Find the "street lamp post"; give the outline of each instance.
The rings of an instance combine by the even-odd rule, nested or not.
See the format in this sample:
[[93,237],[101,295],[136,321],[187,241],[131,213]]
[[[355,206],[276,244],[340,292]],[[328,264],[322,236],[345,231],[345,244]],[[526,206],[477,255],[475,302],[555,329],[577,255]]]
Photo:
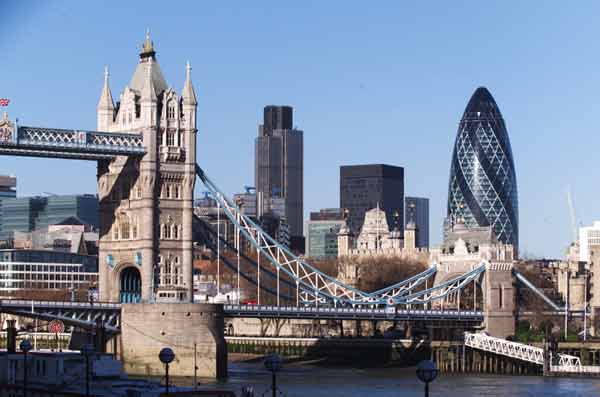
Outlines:
[[275,353],[271,353],[265,358],[264,365],[267,370],[271,371],[272,375],[272,397],[276,397],[276,392],[277,388],[276,383],[276,373],[281,369],[282,365],[282,361],[279,355]]
[[81,349],[81,353],[84,357],[85,359],[86,375],[86,396],[89,397],[90,395],[90,359],[93,354],[94,349],[92,345],[90,344],[84,344]]
[[170,348],[167,347],[160,350],[159,355],[159,359],[164,365],[165,363],[165,370],[166,388],[165,393],[167,397],[169,394],[169,364],[174,360],[175,356],[174,351]]
[[32,348],[31,342],[27,339],[25,339],[19,344],[20,349],[24,354],[23,378],[23,396],[26,397],[27,395],[27,355],[28,353]]
[[429,383],[435,380],[438,374],[438,370],[436,365],[433,361],[429,360],[423,360],[418,364],[416,372],[417,376],[421,381],[425,383],[425,397],[429,397]]

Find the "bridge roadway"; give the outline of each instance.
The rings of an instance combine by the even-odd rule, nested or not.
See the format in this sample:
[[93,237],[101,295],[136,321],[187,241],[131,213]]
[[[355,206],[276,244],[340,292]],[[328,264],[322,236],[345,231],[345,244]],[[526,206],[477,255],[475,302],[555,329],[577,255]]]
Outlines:
[[[384,309],[374,308],[361,308],[307,307],[252,305],[234,305],[224,304],[224,315],[229,318],[265,318],[298,319],[349,320],[423,321],[430,322],[438,322],[482,323],[484,316],[481,311],[473,311],[405,310],[389,308]],[[96,302],[44,301],[20,300],[0,300],[0,312],[33,318],[47,319],[60,319],[66,323],[72,325],[86,327],[95,326],[99,320],[111,331],[117,332],[120,325],[121,303]]]
[[225,304],[223,309],[227,317],[238,318],[270,318],[303,319],[342,320],[376,320],[399,321],[426,321],[437,322],[444,321],[476,323],[481,323],[484,318],[483,312],[477,311],[451,311],[429,310],[405,310],[390,308],[383,309],[375,308],[347,308],[321,307],[269,306],[263,305],[229,305]]

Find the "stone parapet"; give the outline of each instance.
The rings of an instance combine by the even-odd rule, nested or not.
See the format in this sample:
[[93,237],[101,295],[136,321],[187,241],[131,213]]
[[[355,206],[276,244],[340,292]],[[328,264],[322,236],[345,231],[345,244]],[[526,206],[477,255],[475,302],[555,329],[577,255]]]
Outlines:
[[130,375],[164,375],[164,365],[157,359],[161,348],[170,347],[175,353],[175,359],[168,371],[174,376],[223,378],[227,376],[227,349],[224,337],[224,327],[223,306],[215,304],[181,303],[165,303],[141,304],[123,304],[122,309],[121,325],[122,333],[122,353],[124,369]]

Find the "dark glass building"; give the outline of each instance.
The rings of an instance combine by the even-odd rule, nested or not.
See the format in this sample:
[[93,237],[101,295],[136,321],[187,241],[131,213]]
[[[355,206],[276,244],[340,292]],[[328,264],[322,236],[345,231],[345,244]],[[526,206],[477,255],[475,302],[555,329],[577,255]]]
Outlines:
[[[270,106],[264,107],[263,122],[259,127],[258,135],[255,141],[255,184],[257,199],[258,213],[277,212],[272,209],[274,203],[280,204],[277,199],[283,199],[283,210],[286,222],[289,226],[290,240],[301,242],[303,233],[303,132],[293,127],[293,108],[288,106]],[[291,244],[295,247],[299,244]]]
[[68,218],[73,217],[77,218],[85,224],[98,228],[98,199],[96,195],[72,195],[41,197],[24,197],[3,199],[0,209],[0,217],[2,221],[0,225],[0,240],[6,240],[11,238],[15,232],[29,232],[46,228],[50,225],[57,224]]
[[[357,235],[362,227],[366,211],[378,207],[385,211],[387,223],[392,227],[398,222],[398,228],[403,230],[404,222],[404,168],[382,164],[371,164],[367,165],[340,166],[340,208],[348,210],[347,224],[353,234]],[[397,217],[393,216],[397,213]]]
[[448,205],[445,231],[449,230],[457,221],[463,221],[467,228],[490,226],[498,240],[508,244],[513,244],[516,252],[518,248],[518,202],[516,174],[510,142],[504,120],[493,97],[485,87],[479,87],[472,96],[465,110],[459,125],[453,152],[449,182]]

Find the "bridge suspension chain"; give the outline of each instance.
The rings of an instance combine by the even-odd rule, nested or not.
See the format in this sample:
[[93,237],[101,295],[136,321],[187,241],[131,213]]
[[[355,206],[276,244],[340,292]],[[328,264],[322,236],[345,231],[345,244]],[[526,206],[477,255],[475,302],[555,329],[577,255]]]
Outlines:
[[485,265],[481,265],[472,271],[448,281],[441,285],[418,292],[414,292],[415,288],[424,283],[436,273],[436,266],[432,266],[425,271],[410,278],[375,292],[369,293],[350,286],[322,272],[291,252],[288,248],[278,242],[252,220],[241,212],[237,206],[228,200],[225,196],[200,167],[196,164],[196,173],[225,214],[236,229],[236,234],[240,231],[257,251],[258,258],[264,255],[277,272],[283,272],[291,278],[296,284],[296,301],[315,305],[331,303],[335,306],[339,303],[346,303],[354,305],[395,305],[426,304],[431,301],[444,298],[451,294],[459,291],[466,285],[485,271]]

